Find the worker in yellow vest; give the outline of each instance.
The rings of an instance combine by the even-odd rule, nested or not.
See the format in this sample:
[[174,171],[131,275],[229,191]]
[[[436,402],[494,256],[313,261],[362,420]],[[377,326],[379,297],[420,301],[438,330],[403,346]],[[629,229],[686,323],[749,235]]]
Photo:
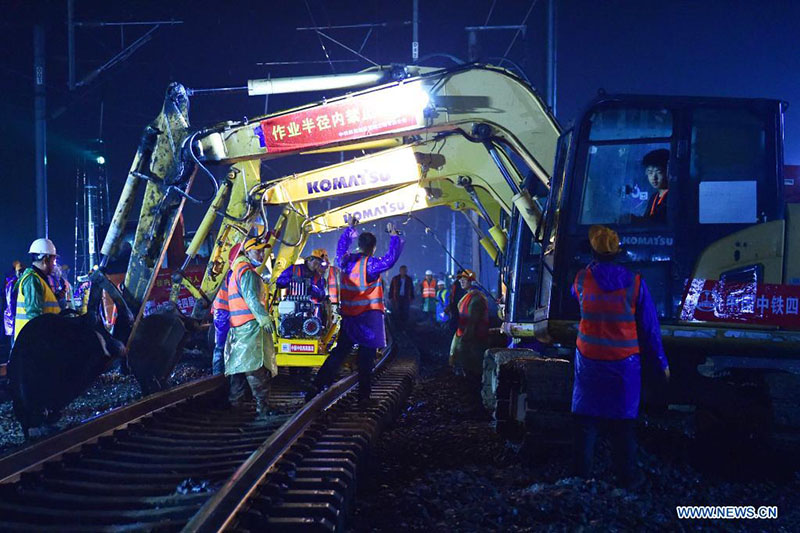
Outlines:
[[271,318],[264,305],[266,290],[263,281],[253,266],[263,262],[265,253],[265,244],[254,238],[250,238],[243,245],[236,245],[231,252],[231,274],[228,283],[228,306],[230,326],[225,346],[224,359],[224,371],[231,379],[229,399],[232,406],[237,407],[241,405],[245,395],[245,383],[249,386],[256,404],[257,414],[260,418],[275,414],[269,408],[270,381],[278,372],[272,334],[274,328]]
[[34,240],[29,249],[32,265],[23,272],[17,283],[17,298],[14,333],[15,342],[24,326],[31,320],[43,314],[53,313],[58,314],[61,310],[58,300],[52,288],[47,281],[49,276],[53,273],[57,256],[57,252],[53,242],[46,238],[42,238]]
[[464,270],[459,276],[458,280],[462,288],[467,291],[458,304],[458,327],[451,343],[450,364],[457,375],[469,374],[477,377],[481,376],[483,363],[483,355],[488,346],[489,329],[488,306],[488,300],[479,287],[475,285],[476,277],[472,271]]

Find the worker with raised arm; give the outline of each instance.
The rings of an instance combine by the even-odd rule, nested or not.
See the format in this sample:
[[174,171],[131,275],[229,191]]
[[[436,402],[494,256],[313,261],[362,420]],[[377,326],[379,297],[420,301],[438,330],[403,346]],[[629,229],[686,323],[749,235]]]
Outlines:
[[[317,373],[313,389],[306,395],[309,400],[332,382],[337,372],[355,344],[359,345],[358,352],[359,399],[362,404],[369,399],[371,388],[371,374],[377,350],[386,346],[384,318],[385,309],[381,273],[390,269],[399,258],[404,242],[390,221],[387,225],[390,241],[387,253],[381,257],[374,257],[378,239],[371,233],[365,232],[359,234],[355,228],[357,217],[350,217],[350,227],[343,232],[337,246],[337,264],[341,268],[340,307],[342,322],[337,344]],[[357,238],[358,250],[354,253],[349,252],[352,242]]]
[[589,231],[589,239],[594,258],[593,262],[577,273],[572,288],[573,295],[578,299],[581,313],[575,358],[572,412],[576,415],[575,458],[576,475],[591,478],[595,443],[599,430],[609,431],[616,474],[619,483],[628,487],[635,486],[642,477],[636,470],[635,420],[638,415],[641,385],[640,355],[669,379],[669,368],[663,349],[657,313],[646,284],[641,276],[614,262],[620,251],[619,238],[616,232],[604,226],[592,226]]
[[457,328],[452,340],[449,361],[456,375],[469,375],[475,377],[480,377],[483,369],[483,359],[484,353],[488,347],[489,333],[488,301],[485,295],[475,283],[476,277],[472,271],[465,269],[458,275],[458,282],[465,293],[458,303],[458,308]]
[[41,238],[34,240],[29,249],[32,265],[23,272],[17,283],[17,295],[14,334],[15,342],[23,328],[29,321],[43,314],[57,314],[62,311],[55,293],[47,280],[49,276],[53,273],[57,257],[57,252],[53,242],[46,238]]
[[278,373],[272,333],[273,329],[272,320],[264,305],[266,291],[263,281],[254,268],[264,260],[265,244],[254,238],[250,238],[242,245],[236,245],[232,251],[233,261],[231,267],[232,273],[229,281],[228,294],[228,306],[231,326],[225,346],[225,374],[231,377],[229,400],[233,407],[240,407],[245,395],[245,385],[249,386],[256,404],[257,413],[260,418],[273,414],[269,407],[270,380]]

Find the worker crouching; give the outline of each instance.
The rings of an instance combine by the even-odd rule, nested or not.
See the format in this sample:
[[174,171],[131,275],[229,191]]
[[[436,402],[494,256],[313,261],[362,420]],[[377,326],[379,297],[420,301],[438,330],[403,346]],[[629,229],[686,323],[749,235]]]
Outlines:
[[620,251],[618,235],[612,229],[594,225],[589,231],[589,238],[595,260],[577,273],[571,292],[579,301],[581,314],[575,359],[572,411],[576,416],[575,457],[576,474],[582,477],[591,477],[596,439],[599,430],[609,431],[615,471],[620,484],[629,487],[636,486],[642,477],[636,468],[635,420],[638,415],[641,385],[640,354],[669,378],[669,369],[663,350],[657,314],[645,282],[638,273],[634,274],[614,261]]
[[228,307],[231,326],[225,346],[225,373],[231,379],[229,400],[234,407],[241,406],[248,384],[256,404],[257,413],[261,417],[273,414],[269,408],[270,379],[278,374],[274,346],[272,337],[273,327],[272,321],[264,305],[265,297],[264,283],[253,267],[253,263],[260,264],[264,258],[264,244],[252,238],[232,252],[233,262],[231,266],[232,273],[229,280],[228,293]]
[[480,377],[482,372],[484,351],[488,348],[489,329],[488,306],[488,300],[481,290],[475,285],[476,276],[471,270],[464,270],[459,274],[458,281],[462,289],[466,291],[458,303],[457,328],[452,340],[450,351],[450,364],[457,375],[467,374],[471,376]]

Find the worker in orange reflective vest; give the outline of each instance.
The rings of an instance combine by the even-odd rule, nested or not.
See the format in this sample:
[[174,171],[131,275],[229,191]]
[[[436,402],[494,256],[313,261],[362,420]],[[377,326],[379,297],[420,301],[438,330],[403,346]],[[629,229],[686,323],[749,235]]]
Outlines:
[[[337,248],[337,263],[341,269],[340,288],[340,310],[342,321],[336,347],[331,352],[315,377],[314,386],[307,395],[308,400],[332,383],[337,372],[355,344],[359,345],[358,352],[359,400],[363,402],[369,399],[371,388],[371,375],[377,349],[386,346],[384,319],[385,308],[381,273],[390,269],[398,261],[404,242],[390,221],[386,226],[390,236],[389,249],[383,257],[374,257],[377,241],[373,233],[363,232],[359,235],[355,228],[357,217],[351,217],[350,226],[340,237]],[[357,236],[358,250],[354,253],[349,252],[352,242]]]
[[331,263],[326,249],[321,248],[314,250],[313,255],[321,258],[323,262],[322,267],[323,276],[326,281],[327,295],[331,304],[337,306],[339,305],[340,280],[340,269]]
[[437,282],[431,270],[426,270],[425,276],[421,282],[422,310],[424,314],[424,320],[427,322],[436,323],[436,298]]
[[268,405],[271,378],[277,375],[277,367],[272,333],[274,329],[271,318],[264,305],[266,292],[263,281],[256,271],[253,265],[263,263],[265,244],[252,237],[242,245],[236,245],[230,254],[233,259],[228,288],[228,307],[231,327],[225,345],[225,373],[231,379],[229,399],[233,407],[239,407],[244,400],[246,384],[249,386],[256,403],[257,413],[261,418],[273,414]]
[[572,411],[576,416],[575,459],[576,474],[583,477],[591,477],[594,447],[599,429],[610,432],[615,469],[619,483],[628,487],[637,485],[642,476],[636,472],[635,420],[638,414],[641,384],[640,354],[668,380],[669,368],[663,349],[657,313],[645,283],[641,276],[614,262],[620,251],[619,238],[616,232],[604,226],[592,226],[589,231],[589,239],[595,261],[577,273],[571,292],[579,301],[581,314],[575,358]]
[[464,270],[459,274],[458,281],[463,289],[467,291],[458,303],[458,316],[457,329],[452,339],[449,362],[458,376],[466,373],[472,376],[480,377],[482,373],[484,351],[488,348],[489,325],[488,310],[488,300],[479,287],[475,285],[476,277],[473,271]]

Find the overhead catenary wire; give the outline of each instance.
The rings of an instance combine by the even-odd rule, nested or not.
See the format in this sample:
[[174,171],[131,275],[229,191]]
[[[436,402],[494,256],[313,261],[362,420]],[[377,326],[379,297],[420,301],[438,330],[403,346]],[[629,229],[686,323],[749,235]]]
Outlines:
[[[325,56],[331,68],[331,70],[334,74],[336,71],[331,59],[330,55],[325,45],[320,36],[320,32],[316,31],[317,35],[320,45]],[[313,26],[316,27],[317,25],[309,4],[308,0],[304,0],[305,5]]]
[[522,29],[525,25],[530,15],[538,0],[532,0],[532,1],[526,14],[514,35],[508,47],[502,57],[504,59],[507,57],[516,41]]
[[493,0],[484,23],[484,26],[488,26],[488,24],[493,13],[496,3],[497,0]]
[[[426,234],[430,234],[438,245],[443,249],[446,254],[462,271],[467,270],[455,257],[447,247],[441,241],[431,227],[415,215],[409,213],[408,218],[412,219],[412,218],[422,225],[425,229]],[[472,283],[478,286],[484,293],[491,295],[491,292],[476,279]]]

